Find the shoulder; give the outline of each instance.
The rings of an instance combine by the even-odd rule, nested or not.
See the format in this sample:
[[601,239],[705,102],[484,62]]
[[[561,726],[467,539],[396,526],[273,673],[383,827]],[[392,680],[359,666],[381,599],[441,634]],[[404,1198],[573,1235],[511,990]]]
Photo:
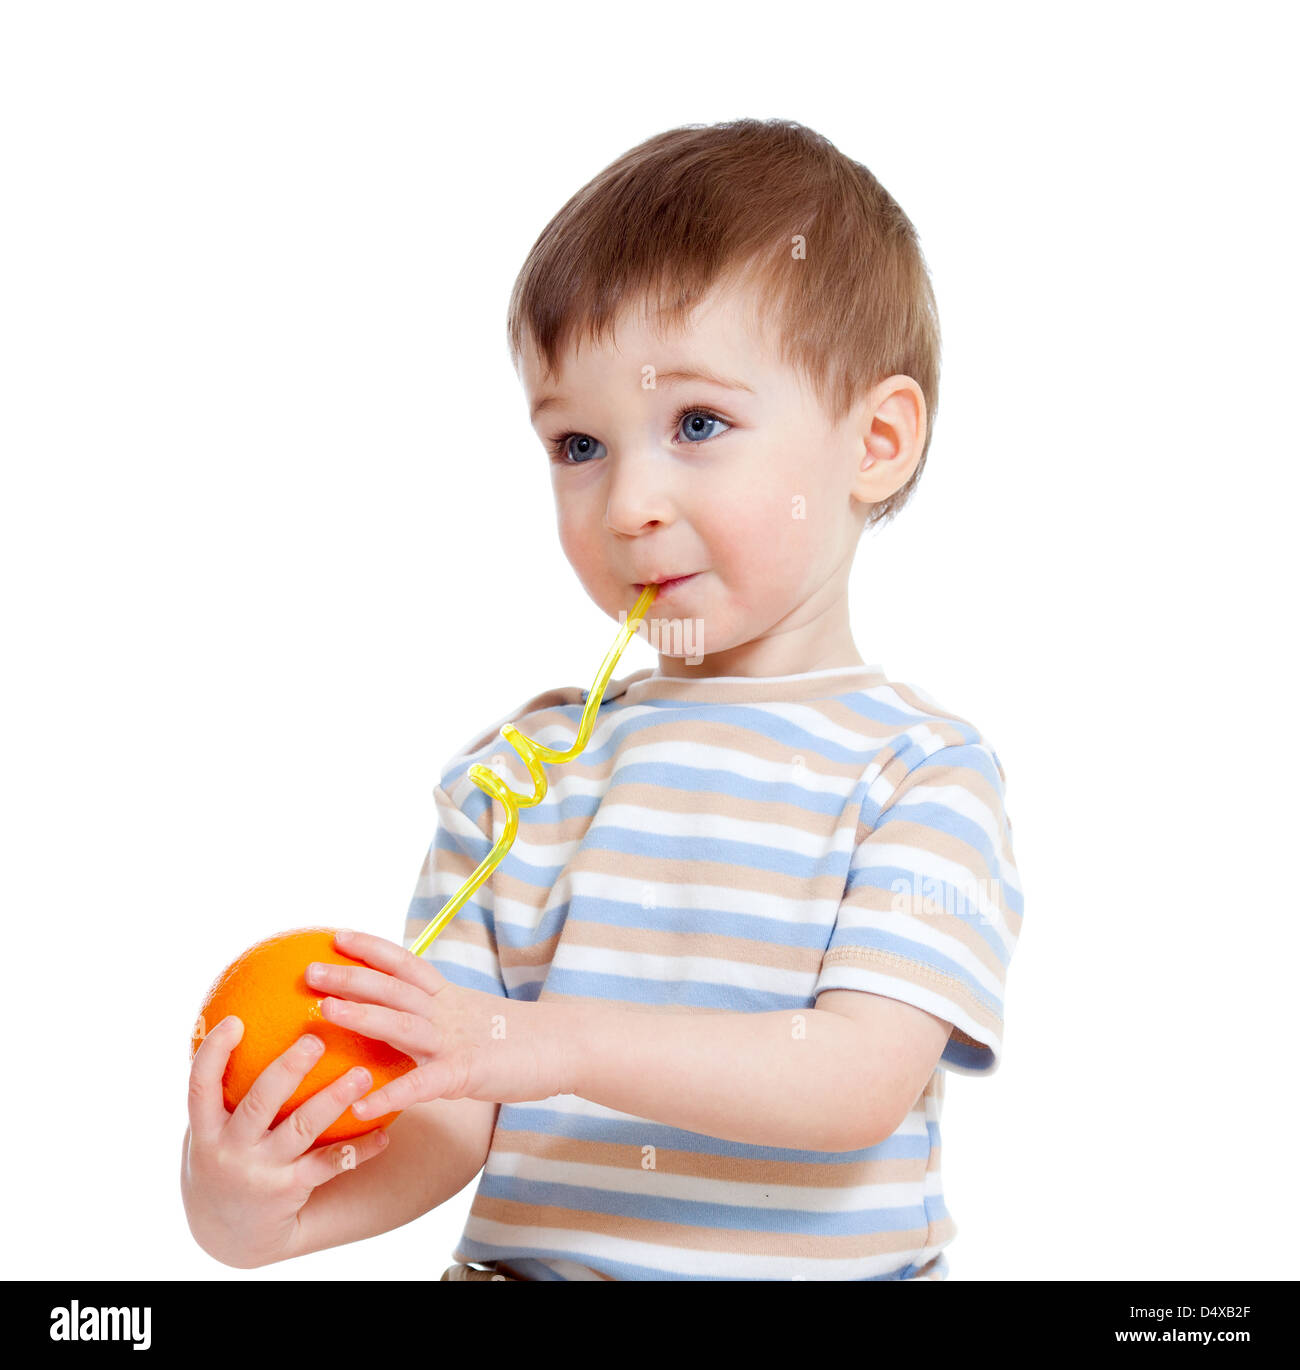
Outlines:
[[889,731],[868,769],[869,791],[877,815],[910,789],[951,776],[968,777],[1001,792],[1007,782],[1001,759],[989,738],[967,715],[952,710],[914,683],[888,680],[867,691],[891,723]]

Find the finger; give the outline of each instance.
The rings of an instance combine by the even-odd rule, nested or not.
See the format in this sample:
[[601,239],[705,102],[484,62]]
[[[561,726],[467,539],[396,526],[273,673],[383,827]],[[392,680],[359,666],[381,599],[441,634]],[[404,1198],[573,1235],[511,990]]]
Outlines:
[[200,1140],[210,1139],[225,1126],[229,1116],[224,1104],[222,1080],[231,1051],[243,1035],[243,1022],[233,1015],[225,1018],[211,1030],[205,1033],[193,1057],[188,1090],[188,1114],[192,1133]]
[[326,962],[313,962],[306,968],[305,977],[309,986],[316,991],[346,999],[367,1001],[425,1017],[431,1004],[430,996],[413,985],[384,972],[363,966],[340,965]]
[[464,1083],[457,1078],[457,1070],[450,1062],[443,1060],[430,1062],[410,1070],[388,1082],[353,1106],[353,1112],[359,1118],[377,1117],[389,1112],[400,1111],[416,1103],[447,1097],[460,1097],[457,1093]]
[[363,1035],[386,1043],[411,1056],[429,1055],[438,1044],[438,1035],[431,1021],[425,1016],[365,1003],[325,997],[320,1001],[322,1017],[327,1021]]
[[337,1176],[357,1167],[383,1152],[390,1141],[386,1129],[377,1129],[360,1137],[309,1152],[295,1163],[293,1173],[294,1180],[307,1187],[314,1188]]
[[364,1067],[356,1066],[342,1074],[337,1080],[313,1094],[271,1130],[261,1145],[275,1161],[287,1162],[305,1153],[328,1126],[339,1118],[373,1086],[372,1074]]
[[304,1035],[262,1070],[231,1114],[227,1125],[227,1137],[233,1144],[251,1146],[260,1141],[274,1120],[275,1115],[318,1061],[324,1049],[323,1040],[313,1035]]
[[390,941],[373,935],[353,930],[342,930],[335,933],[335,945],[339,951],[411,984],[431,995],[440,991],[448,982],[432,964]]

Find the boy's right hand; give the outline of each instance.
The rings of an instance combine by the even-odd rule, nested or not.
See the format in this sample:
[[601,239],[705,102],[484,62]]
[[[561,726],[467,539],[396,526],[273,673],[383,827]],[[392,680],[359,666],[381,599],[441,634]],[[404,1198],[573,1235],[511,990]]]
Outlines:
[[188,1094],[189,1127],[185,1133],[182,1168],[182,1195],[191,1231],[201,1247],[224,1264],[251,1269],[293,1255],[300,1212],[317,1186],[381,1153],[389,1140],[384,1129],[310,1152],[311,1143],[355,1101],[371,1090],[370,1072],[358,1066],[307,1099],[274,1129],[271,1121],[319,1058],[323,1045],[310,1035],[303,1037],[262,1071],[233,1112],[225,1110],[222,1079],[229,1056],[244,1032],[242,1022],[232,1015],[206,1034],[193,1057]]

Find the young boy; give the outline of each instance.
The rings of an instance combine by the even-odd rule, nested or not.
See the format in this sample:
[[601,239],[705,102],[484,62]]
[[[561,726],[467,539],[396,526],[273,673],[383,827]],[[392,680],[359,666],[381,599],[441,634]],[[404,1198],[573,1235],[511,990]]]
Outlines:
[[[251,1160],[253,1139],[311,1063],[292,1054],[244,1127],[245,1147],[218,1147],[220,1086],[224,1024],[196,1056],[185,1196],[196,1237],[228,1264],[258,1265],[377,1233],[424,1213],[483,1172],[447,1279],[943,1279],[953,1233],[938,1169],[945,1071],[988,1076],[1000,1064],[1004,981],[1023,915],[1000,760],[975,727],[861,658],[850,631],[847,583],[862,530],[901,509],[925,464],[937,399],[940,336],[927,272],[910,220],[868,171],[798,123],[745,121],[665,132],[626,153],[572,198],[540,235],[520,273],[510,305],[509,341],[551,469],[562,548],[589,595],[613,619],[624,620],[647,582],[662,584],[644,623],[659,662],[609,683],[584,752],[548,773],[545,801],[523,810],[512,850],[422,957],[358,933],[342,948],[376,969],[320,977],[326,1014],[410,1051],[420,1068],[367,1099],[371,1114],[406,1107],[392,1127],[357,1142],[352,1170],[308,1141],[370,1086],[365,1078],[321,1091],[319,1110],[276,1150],[278,1129],[261,1137],[261,1169]],[[534,784],[500,726],[559,749],[571,745],[588,691],[571,685],[534,696],[456,753],[435,789],[438,823],[405,923],[406,947],[490,851],[505,813],[467,774],[478,762],[525,794]]]

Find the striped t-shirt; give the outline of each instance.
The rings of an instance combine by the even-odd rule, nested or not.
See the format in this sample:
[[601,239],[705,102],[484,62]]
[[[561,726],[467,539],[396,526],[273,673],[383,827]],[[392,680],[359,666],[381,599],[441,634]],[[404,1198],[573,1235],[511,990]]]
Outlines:
[[[545,801],[520,811],[517,838],[502,862],[424,954],[451,982],[518,1000],[598,1000],[652,1010],[750,1013],[813,1008],[822,990],[852,988],[908,1002],[955,1025],[937,1068],[901,1126],[880,1145],[839,1153],[743,1144],[664,1125],[569,1095],[503,1104],[455,1260],[496,1264],[522,1279],[944,1279],[955,1226],[943,1200],[940,1167],[944,1071],[988,1076],[1000,1063],[1005,975],[1023,917],[1000,760],[978,731],[912,686],[888,681],[878,665],[781,676],[671,679],[648,667],[609,683],[585,750],[568,763],[548,765]],[[406,916],[406,947],[474,870],[500,832],[505,811],[467,776],[474,762],[494,768],[514,791],[532,794],[532,779],[498,730],[508,720],[534,741],[562,750],[572,744],[588,690],[570,686],[539,694],[488,729],[447,763],[435,792],[438,825]],[[654,1169],[643,1169],[643,1148],[654,1147]]]

